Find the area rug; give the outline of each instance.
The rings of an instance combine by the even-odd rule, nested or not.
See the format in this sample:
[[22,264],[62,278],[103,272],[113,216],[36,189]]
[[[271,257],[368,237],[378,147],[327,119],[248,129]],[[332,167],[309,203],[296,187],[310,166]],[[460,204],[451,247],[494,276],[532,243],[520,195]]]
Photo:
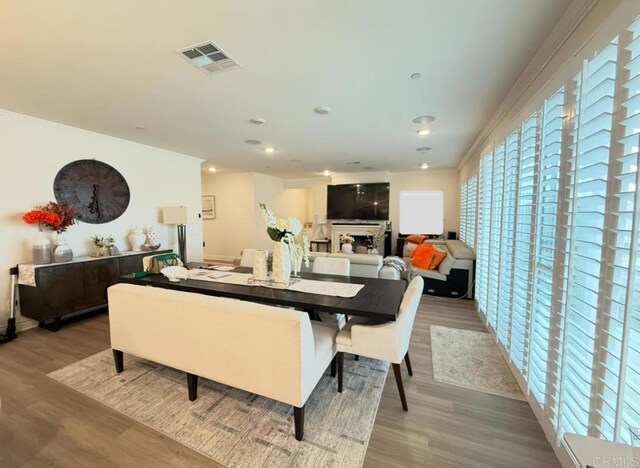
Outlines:
[[201,378],[199,384],[197,401],[188,401],[185,373],[130,355],[125,355],[125,371],[119,375],[115,373],[111,350],[106,350],[48,374],[52,378],[140,422],[228,467],[296,467],[307,466],[338,467],[361,467],[363,462],[388,370],[388,363],[361,357],[358,362],[347,356],[345,360],[343,393],[337,393],[337,381],[326,372],[306,403],[304,437],[301,443],[294,438],[292,406]]
[[489,333],[464,330],[432,325],[430,328],[433,376],[436,381],[510,398],[526,401],[524,396],[498,349],[496,344]]

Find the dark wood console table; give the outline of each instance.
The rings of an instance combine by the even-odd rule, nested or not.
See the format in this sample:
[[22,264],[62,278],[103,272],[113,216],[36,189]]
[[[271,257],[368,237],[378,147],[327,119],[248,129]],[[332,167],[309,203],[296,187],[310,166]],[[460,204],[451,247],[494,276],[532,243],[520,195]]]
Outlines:
[[[117,256],[96,258],[90,257],[80,257],[70,262],[48,264],[36,267],[35,276],[37,287],[19,285],[20,313],[24,316],[38,321],[40,327],[53,331],[58,330],[64,317],[107,307],[107,288],[118,282],[120,276],[137,272],[142,270],[142,258],[150,255],[173,252],[169,249],[161,251],[129,252]],[[12,274],[17,274],[18,267],[10,269]]]

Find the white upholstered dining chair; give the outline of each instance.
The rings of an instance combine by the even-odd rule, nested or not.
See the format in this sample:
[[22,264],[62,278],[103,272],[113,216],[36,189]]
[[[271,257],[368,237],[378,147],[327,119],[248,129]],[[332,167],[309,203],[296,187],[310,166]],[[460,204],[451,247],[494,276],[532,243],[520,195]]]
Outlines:
[[[342,276],[350,276],[350,260],[345,258],[315,257],[313,264],[312,272],[319,274],[326,274]],[[346,324],[347,318],[344,314],[331,314],[324,312],[320,312],[319,317],[322,323],[332,326],[337,326],[338,330]]]
[[406,290],[401,303],[396,321],[375,325],[366,324],[357,319],[351,320],[346,325],[336,336],[337,352],[338,391],[342,393],[342,386],[344,362],[344,353],[348,353],[391,362],[404,411],[408,409],[402,381],[400,364],[404,358],[407,365],[409,376],[413,375],[408,351],[411,334],[417,310],[422,294],[424,282],[421,276],[416,276],[411,282]]
[[240,265],[240,266],[244,267],[248,267],[252,268],[254,263],[254,260],[256,249],[243,249],[241,254]]

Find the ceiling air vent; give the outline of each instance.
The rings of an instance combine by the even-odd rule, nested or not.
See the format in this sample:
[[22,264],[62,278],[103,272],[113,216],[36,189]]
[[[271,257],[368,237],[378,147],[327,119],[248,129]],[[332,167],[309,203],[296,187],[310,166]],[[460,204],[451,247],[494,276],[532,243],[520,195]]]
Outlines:
[[206,74],[212,74],[242,67],[239,63],[232,58],[218,46],[211,41],[175,51],[186,60],[191,63]]

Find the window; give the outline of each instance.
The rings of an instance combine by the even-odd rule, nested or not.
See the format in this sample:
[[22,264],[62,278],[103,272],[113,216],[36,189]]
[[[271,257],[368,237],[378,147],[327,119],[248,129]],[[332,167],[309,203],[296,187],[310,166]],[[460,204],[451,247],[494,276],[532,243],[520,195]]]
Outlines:
[[[640,189],[640,17],[617,37],[577,65],[572,79],[547,97],[536,111],[515,123],[507,137],[480,159],[477,187],[477,264],[476,287],[478,307],[530,394],[531,404],[537,404],[559,437],[569,432],[640,445],[632,430],[640,428]],[[470,211],[470,183],[465,183],[465,219]],[[471,238],[470,224],[465,224],[465,238]]]

